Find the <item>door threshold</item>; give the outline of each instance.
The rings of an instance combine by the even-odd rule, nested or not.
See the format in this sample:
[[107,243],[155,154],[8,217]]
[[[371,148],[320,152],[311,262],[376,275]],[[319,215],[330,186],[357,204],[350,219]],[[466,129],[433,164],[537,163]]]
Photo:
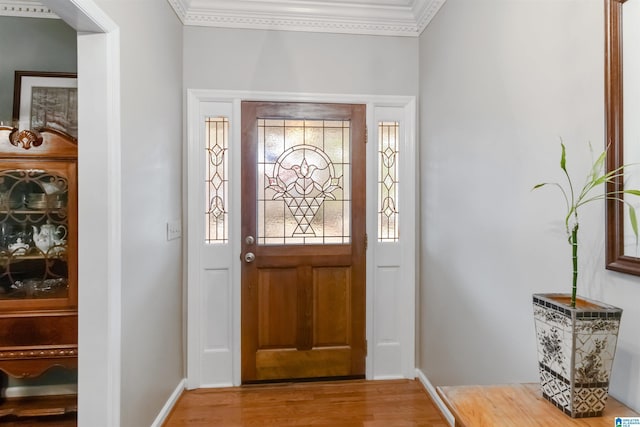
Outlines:
[[318,383],[322,382],[327,383],[359,380],[365,380],[365,375],[355,375],[353,376],[322,377],[302,378],[281,379],[265,380],[259,380],[243,382],[240,386],[245,387],[252,387],[266,385],[272,386],[275,385],[281,385],[283,386],[301,383],[307,383],[314,382]]

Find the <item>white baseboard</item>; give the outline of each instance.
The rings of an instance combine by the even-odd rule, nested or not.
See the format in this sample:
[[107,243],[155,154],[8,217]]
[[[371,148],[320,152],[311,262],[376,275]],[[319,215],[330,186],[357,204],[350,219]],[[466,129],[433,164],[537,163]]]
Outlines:
[[152,424],[151,427],[161,427],[166,420],[181,394],[185,390],[186,380],[182,379],[178,384],[173,392],[170,396]]
[[220,383],[219,383],[202,384],[198,386],[193,388],[189,388],[189,389],[200,388],[204,389],[225,388],[229,388],[237,386],[237,385],[230,382],[222,382]]
[[455,427],[455,418],[449,410],[438,394],[435,388],[431,383],[426,376],[420,369],[416,369],[416,375],[428,393],[439,409],[443,414],[451,427]]
[[413,379],[407,376],[406,377],[401,375],[379,375],[372,378],[372,379],[376,381],[383,380],[390,380],[409,379]]
[[6,388],[5,393],[5,398],[17,398],[33,396],[65,395],[70,394],[77,394],[78,388],[76,383],[72,383],[68,384],[41,385],[37,386],[11,386]]

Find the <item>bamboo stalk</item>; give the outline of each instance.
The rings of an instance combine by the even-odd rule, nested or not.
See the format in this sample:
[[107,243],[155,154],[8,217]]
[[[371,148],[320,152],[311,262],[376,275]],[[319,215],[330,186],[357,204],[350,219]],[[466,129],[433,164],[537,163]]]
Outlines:
[[571,306],[575,308],[576,307],[577,289],[578,267],[578,224],[577,221],[572,230],[571,236],[572,254],[573,271],[572,284],[572,289]]

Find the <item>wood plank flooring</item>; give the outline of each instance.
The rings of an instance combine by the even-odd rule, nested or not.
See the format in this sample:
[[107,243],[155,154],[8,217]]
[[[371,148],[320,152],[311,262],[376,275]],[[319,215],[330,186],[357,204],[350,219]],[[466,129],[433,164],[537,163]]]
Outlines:
[[299,426],[332,426],[401,427],[408,426],[435,427],[448,427],[448,424],[419,382],[411,380],[373,381],[358,380],[310,383],[296,383],[248,386],[220,389],[202,389],[184,392],[163,427],[180,427],[217,426],[226,427],[247,426],[276,427]]

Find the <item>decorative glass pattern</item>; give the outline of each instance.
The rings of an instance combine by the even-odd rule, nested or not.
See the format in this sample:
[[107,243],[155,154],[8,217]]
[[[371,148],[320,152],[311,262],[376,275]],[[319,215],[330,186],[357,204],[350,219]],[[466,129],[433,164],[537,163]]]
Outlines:
[[378,215],[378,242],[396,242],[399,238],[399,230],[398,226],[399,222],[398,201],[399,172],[398,168],[399,146],[399,122],[378,122],[378,148],[379,154],[378,177],[378,204],[379,208]]
[[0,170],[0,300],[9,299],[42,298],[66,298],[68,294],[68,269],[67,254],[68,214],[67,208],[69,184],[67,178],[55,172],[35,169]]
[[258,119],[258,234],[258,244],[344,244],[350,242],[351,180],[350,149],[350,121]]
[[205,244],[222,244],[228,242],[228,160],[229,120],[224,117],[214,117],[205,119],[206,139],[206,174],[205,181],[206,189],[205,214],[206,218],[205,233]]

